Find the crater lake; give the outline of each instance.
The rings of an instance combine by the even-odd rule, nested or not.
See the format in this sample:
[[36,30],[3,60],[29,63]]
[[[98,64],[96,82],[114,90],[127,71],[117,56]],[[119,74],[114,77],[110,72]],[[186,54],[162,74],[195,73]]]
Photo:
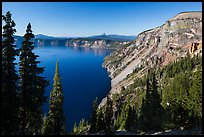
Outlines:
[[[42,75],[47,80],[51,83],[46,87],[45,94],[48,97],[47,102],[43,106],[43,116],[48,113],[49,109],[49,98],[50,92],[53,87],[53,81],[55,70],[56,60],[60,61],[59,62],[59,71],[61,78],[62,85],[64,98],[64,112],[66,123],[66,128],[69,133],[72,129],[75,121],[78,124],[81,119],[89,120],[92,112],[92,103],[96,96],[98,99],[98,103],[100,103],[102,99],[106,96],[109,91],[111,87],[111,80],[108,75],[108,73],[105,68],[101,67],[105,57],[112,51],[107,49],[88,48],[82,47],[72,47],[60,46],[56,47],[50,46],[46,46],[44,47],[35,47],[33,51],[36,55],[40,55],[39,56],[36,61],[40,61],[39,67],[46,67]],[[18,62],[19,59],[15,60]]]

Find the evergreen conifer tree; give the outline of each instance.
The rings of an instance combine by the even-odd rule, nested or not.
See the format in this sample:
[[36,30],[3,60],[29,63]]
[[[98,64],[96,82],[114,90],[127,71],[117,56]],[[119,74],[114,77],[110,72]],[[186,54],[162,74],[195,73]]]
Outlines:
[[117,112],[117,117],[115,122],[115,126],[113,127],[117,130],[118,129],[122,130],[120,129],[124,129],[126,122],[127,110],[126,112],[127,109],[125,108],[128,107],[129,104],[126,106],[126,104],[122,104],[120,109],[122,110],[119,110],[118,114]]
[[24,36],[24,41],[22,42],[22,46],[20,49],[20,61],[19,66],[20,66],[19,70],[20,74],[20,95],[19,93],[20,101],[20,122],[21,122],[19,127],[20,129],[20,134],[24,135],[27,134],[40,134],[39,130],[40,131],[42,123],[42,106],[46,101],[46,97],[44,94],[45,87],[48,85],[48,81],[44,79],[45,78],[39,75],[43,73],[45,67],[39,67],[37,66],[40,62],[36,60],[39,56],[34,54],[32,51],[34,47],[32,39],[34,38],[34,34],[32,34],[31,25],[30,23],[29,23],[26,30],[26,34]]
[[77,134],[77,129],[78,131],[77,126],[75,121],[72,131],[72,134],[75,135]]
[[105,113],[105,130],[106,134],[112,134],[113,126],[113,110],[112,106],[112,104],[113,106],[112,101],[109,97],[108,95],[107,97],[107,101]]
[[59,74],[59,64],[57,59],[55,73],[54,78],[53,89],[50,93],[49,108],[48,116],[46,121],[45,127],[43,127],[43,134],[48,135],[62,135],[66,133],[65,126],[65,121],[63,105],[64,100],[62,86],[61,82],[61,78]]
[[133,107],[129,106],[128,109],[126,121],[125,125],[125,129],[128,130],[132,130],[136,128],[136,124],[137,118],[136,112]]
[[145,130],[149,130],[149,129],[153,130],[153,129],[157,130],[161,128],[162,124],[162,116],[163,108],[161,105],[161,100],[160,95],[158,92],[158,83],[156,79],[155,73],[153,72],[149,72],[148,75],[146,86],[147,87],[146,92],[146,98],[142,100],[141,114],[140,118],[142,125],[142,129]]
[[152,110],[153,125],[153,129],[157,130],[161,129],[162,123],[162,116],[164,115],[162,115],[164,111],[164,109],[161,104],[161,100],[162,102],[158,89],[158,81],[157,81],[155,73],[153,71],[152,80],[152,89],[151,94],[152,98],[151,102]]
[[98,113],[97,114],[97,131],[100,131],[105,129],[105,123],[104,116],[102,110],[103,109],[99,109]]
[[150,82],[149,77],[147,77],[146,86],[146,95],[145,99],[142,100],[141,112],[140,119],[140,123],[141,121],[140,127],[144,130],[151,128],[148,126],[150,126],[148,122],[152,121],[151,120],[151,115],[152,111],[151,104],[150,99],[151,101],[151,93],[150,93],[151,91],[150,86]]
[[19,78],[16,72],[15,67],[15,65],[18,63],[14,63],[15,59],[15,56],[19,55],[18,54],[18,49],[17,51],[16,46],[14,43],[15,41],[13,36],[16,31],[15,26],[15,22],[14,22],[11,17],[12,15],[8,10],[7,14],[2,16],[2,20],[6,23],[3,27],[3,31],[2,38],[3,39],[2,44],[2,85],[1,106],[1,122],[2,128],[1,126],[2,135],[16,134],[17,133],[18,121],[18,109],[19,101],[17,92],[18,88],[18,82]]
[[93,133],[97,131],[97,125],[98,127],[97,122],[97,96],[96,98],[93,102],[93,108],[92,106],[93,111],[92,109],[92,114],[90,122],[91,126],[90,124],[90,132]]

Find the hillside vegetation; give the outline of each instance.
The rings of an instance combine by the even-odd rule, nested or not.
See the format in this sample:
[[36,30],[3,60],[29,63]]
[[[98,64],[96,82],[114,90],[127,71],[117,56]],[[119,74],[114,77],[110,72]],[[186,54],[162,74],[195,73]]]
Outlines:
[[[201,130],[192,133],[190,132],[191,128],[199,127],[202,126],[202,56],[198,55],[191,57],[189,53],[186,57],[181,59],[182,60],[175,61],[167,65],[163,69],[155,68],[149,69],[147,74],[140,78],[134,79],[134,83],[126,87],[122,87],[120,93],[112,94],[108,94],[106,103],[98,108],[95,112],[95,130],[91,134],[116,134],[120,134],[120,131],[125,131],[124,134],[160,134],[154,132],[159,132],[163,131],[163,135],[169,130],[175,131],[175,133],[182,134],[181,129],[185,129],[185,134],[201,134]],[[76,127],[74,134],[84,134],[83,126],[80,125],[78,128]],[[92,125],[92,121],[90,124],[84,125],[87,127]],[[90,134],[88,129],[86,128],[86,134]],[[106,120],[108,116],[110,118],[107,120]]]

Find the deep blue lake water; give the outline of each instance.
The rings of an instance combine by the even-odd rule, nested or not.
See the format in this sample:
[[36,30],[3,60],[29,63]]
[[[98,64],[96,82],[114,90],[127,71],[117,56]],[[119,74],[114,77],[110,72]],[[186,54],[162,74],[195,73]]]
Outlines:
[[[68,133],[72,130],[74,122],[76,121],[78,126],[78,122],[83,118],[89,120],[92,110],[92,103],[96,96],[99,102],[106,96],[109,91],[111,87],[111,80],[108,76],[107,72],[102,66],[103,61],[104,57],[110,53],[110,50],[102,49],[96,49],[76,47],[37,47],[33,50],[35,54],[39,55],[38,61],[42,61],[39,66],[45,66],[45,70],[43,74],[46,78],[46,79],[50,81],[50,85],[46,89],[46,97],[47,95],[49,100],[49,98],[49,94],[52,89],[56,62],[57,58],[59,61],[59,72],[62,79],[62,85],[64,96],[64,110],[66,122],[66,126]],[[47,102],[43,107],[44,114],[49,111],[49,101],[48,99]]]

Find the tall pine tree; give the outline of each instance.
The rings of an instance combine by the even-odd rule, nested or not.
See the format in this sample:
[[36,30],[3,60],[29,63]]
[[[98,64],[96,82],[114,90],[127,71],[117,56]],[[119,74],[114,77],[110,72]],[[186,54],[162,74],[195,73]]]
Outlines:
[[152,89],[151,94],[152,98],[151,102],[152,108],[152,114],[153,122],[152,120],[153,124],[154,122],[153,129],[158,130],[160,130],[162,127],[162,118],[163,120],[162,116],[164,115],[162,115],[164,111],[164,109],[161,104],[162,99],[161,99],[158,89],[158,82],[156,78],[155,72],[153,72],[152,77],[152,87],[151,91]]
[[105,115],[105,130],[106,134],[112,134],[113,132],[113,106],[112,108],[113,104],[113,103],[109,96],[107,96],[106,106]]
[[162,116],[163,108],[161,105],[161,100],[160,95],[158,92],[158,84],[155,73],[149,71],[148,73],[146,87],[147,87],[146,92],[146,98],[142,100],[141,114],[140,116],[141,124],[140,124],[142,129],[145,130],[157,130],[161,129],[162,123]]
[[61,79],[59,73],[59,64],[57,60],[56,64],[56,68],[54,78],[53,89],[50,93],[49,108],[48,116],[44,122],[43,129],[43,134],[48,135],[61,135],[65,134],[65,120],[63,106],[64,99],[63,98],[63,92],[62,88]]
[[137,115],[136,112],[133,107],[129,105],[128,108],[127,116],[125,124],[125,129],[128,130],[132,130],[136,128]]
[[93,102],[92,110],[93,108],[92,113],[92,114],[90,122],[91,126],[90,124],[90,132],[93,133],[97,131],[97,126],[98,128],[97,121],[97,96],[96,98]]
[[34,47],[32,40],[34,38],[34,34],[32,34],[31,26],[30,22],[27,27],[26,33],[24,36],[24,41],[22,42],[22,46],[20,49],[20,61],[19,65],[20,67],[19,69],[20,75],[20,122],[21,122],[19,127],[20,129],[20,134],[24,135],[27,134],[39,134],[40,128],[41,130],[42,118],[42,104],[46,102],[46,98],[44,94],[44,90],[47,85],[48,85],[48,81],[46,81],[43,77],[39,75],[43,73],[45,67],[40,67],[36,66],[41,62],[37,61],[36,60],[38,56],[39,55],[35,55],[32,51]]
[[103,113],[102,109],[99,109],[97,115],[97,131],[100,131],[105,129],[105,122]]
[[151,101],[151,95],[150,82],[149,78],[147,75],[146,88],[146,95],[145,99],[142,100],[141,112],[140,119],[140,126],[143,130],[151,128],[149,127],[149,123],[148,122],[152,123],[149,121],[151,121],[150,118],[151,120],[151,115],[152,111],[151,104],[150,99]]
[[3,27],[3,31],[2,38],[3,39],[2,44],[2,83],[1,108],[1,122],[2,128],[1,126],[2,135],[16,134],[17,133],[18,121],[18,104],[19,104],[18,100],[18,96],[17,92],[18,88],[18,79],[19,79],[15,69],[15,65],[18,63],[14,63],[15,59],[15,56],[19,55],[18,54],[18,49],[17,51],[16,46],[14,43],[15,41],[13,36],[16,31],[16,29],[14,29],[15,25],[15,22],[14,22],[11,17],[12,15],[8,10],[7,14],[2,16],[2,18],[5,23]]

